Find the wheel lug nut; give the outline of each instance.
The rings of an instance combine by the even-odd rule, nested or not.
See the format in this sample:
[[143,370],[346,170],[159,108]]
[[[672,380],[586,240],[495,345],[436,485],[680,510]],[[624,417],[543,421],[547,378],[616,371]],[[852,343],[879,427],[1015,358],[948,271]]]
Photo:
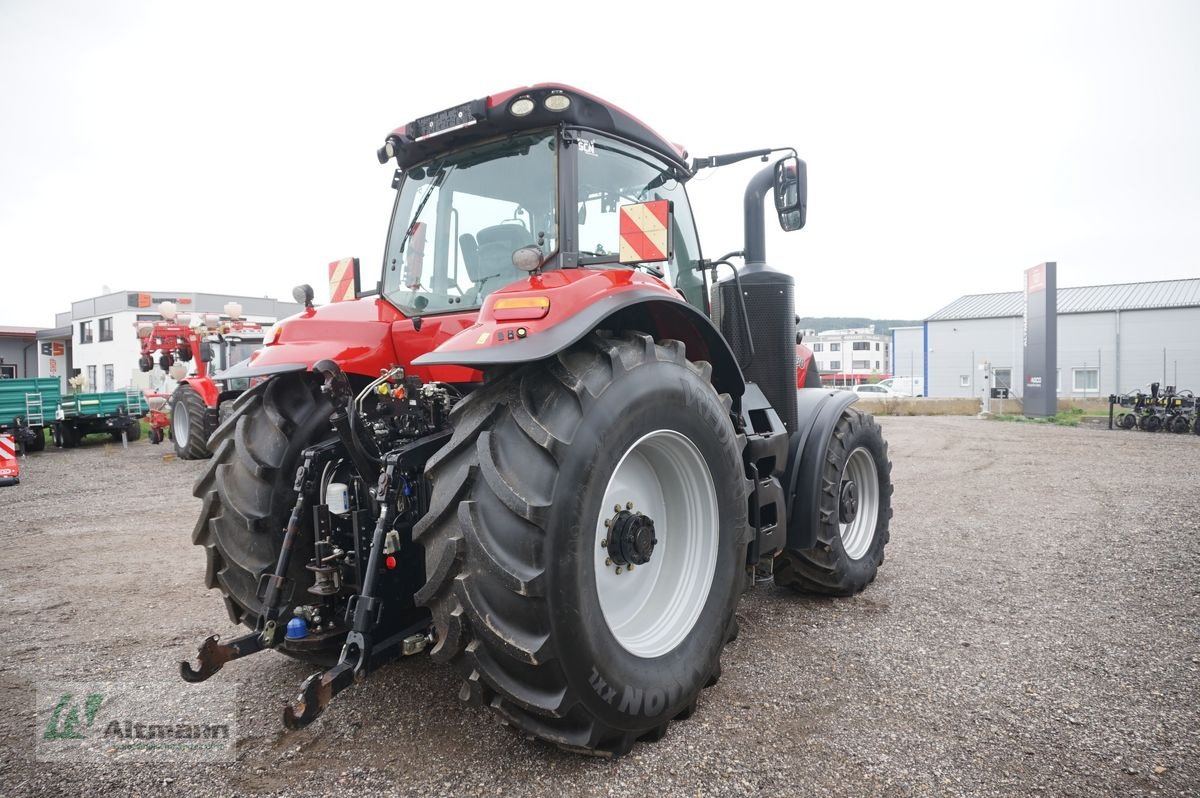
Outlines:
[[628,570],[630,571],[634,570],[635,566],[635,565],[631,563],[631,564],[628,565]]
[[612,520],[613,519],[605,519],[604,522],[604,526],[607,528],[611,526]]
[[628,510],[632,510],[633,506],[634,506],[632,501],[628,501],[626,504],[626,509]]
[[620,513],[621,509],[622,509],[620,504],[618,504],[614,506],[614,512]]
[[603,548],[607,548],[609,542],[607,539],[603,539],[600,543],[600,547]]
[[605,566],[610,566],[614,563],[613,562],[611,558],[606,558],[605,562]]
[[622,568],[619,566],[618,566],[615,571],[618,575],[622,573]]

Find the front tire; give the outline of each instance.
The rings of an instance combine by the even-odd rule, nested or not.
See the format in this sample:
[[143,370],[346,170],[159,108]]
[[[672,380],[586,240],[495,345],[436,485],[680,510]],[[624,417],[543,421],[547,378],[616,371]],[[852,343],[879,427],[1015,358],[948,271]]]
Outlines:
[[[616,339],[594,335],[553,359],[523,366],[471,393],[453,412],[454,436],[426,467],[434,486],[429,511],[413,532],[426,549],[427,582],[415,598],[432,611],[438,639],[431,653],[435,660],[458,662],[467,676],[459,697],[494,708],[511,726],[565,748],[609,755],[622,755],[639,739],[660,739],[671,720],[690,716],[700,690],[717,680],[721,648],[735,633],[734,610],[744,584],[746,554],[751,532],[747,522],[746,481],[726,397],[718,396],[708,378],[710,367],[686,360],[683,344],[635,334]],[[650,512],[660,514],[637,556],[603,547],[616,521],[632,547]],[[621,594],[645,594],[643,611]],[[632,573],[619,563],[641,562]]]
[[206,459],[212,456],[212,451],[209,447],[208,440],[212,431],[210,427],[210,415],[208,409],[199,393],[187,384],[182,384],[174,392],[172,403],[171,425],[175,452],[178,457],[185,460]]
[[874,580],[884,557],[884,549],[889,539],[892,486],[888,446],[874,416],[850,407],[844,411],[835,428],[822,459],[820,502],[816,546],[806,550],[784,550],[774,562],[774,582],[800,591],[836,596],[848,596],[858,593]]

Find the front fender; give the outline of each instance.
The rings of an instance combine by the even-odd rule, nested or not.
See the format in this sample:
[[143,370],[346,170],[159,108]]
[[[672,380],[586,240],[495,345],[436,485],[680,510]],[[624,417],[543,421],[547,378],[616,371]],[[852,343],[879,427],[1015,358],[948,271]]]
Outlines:
[[[717,390],[738,399],[744,392],[744,377],[728,344],[705,315],[682,300],[676,292],[657,279],[632,270],[557,270],[522,280],[490,295],[481,309],[478,321],[412,362],[420,366],[454,365],[482,369],[533,362],[557,355],[596,329],[638,330],[657,337],[683,340],[691,360],[706,360],[713,366],[713,382]],[[548,298],[548,311],[544,318],[514,319],[497,318],[496,303],[503,299]]]
[[817,541],[819,495],[821,488],[821,470],[828,445],[837,423],[845,409],[857,400],[857,394],[847,391],[812,388],[797,390],[798,410],[798,429],[791,434],[789,442],[788,468],[785,485],[787,492],[787,549],[799,550],[811,548]]
[[179,382],[187,385],[199,394],[206,406],[211,409],[217,407],[219,391],[211,378],[205,377],[192,377],[186,377]]

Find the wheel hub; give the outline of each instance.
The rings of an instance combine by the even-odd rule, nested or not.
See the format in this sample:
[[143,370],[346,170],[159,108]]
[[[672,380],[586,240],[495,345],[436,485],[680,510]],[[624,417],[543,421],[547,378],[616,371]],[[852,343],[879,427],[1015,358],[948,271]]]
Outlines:
[[859,501],[858,488],[854,480],[846,480],[842,485],[839,503],[840,508],[839,519],[841,523],[851,523],[857,517],[859,505]]
[[607,548],[611,561],[617,566],[629,566],[642,565],[649,562],[655,546],[658,542],[655,531],[654,522],[651,518],[640,513],[622,509],[610,520]]

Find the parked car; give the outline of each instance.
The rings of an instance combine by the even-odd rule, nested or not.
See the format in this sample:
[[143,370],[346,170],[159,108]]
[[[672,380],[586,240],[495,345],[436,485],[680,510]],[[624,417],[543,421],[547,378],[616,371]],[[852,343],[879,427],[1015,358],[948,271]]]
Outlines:
[[905,397],[906,395],[899,392],[890,387],[883,384],[861,384],[849,387],[846,389],[855,393],[862,399],[884,399]]

